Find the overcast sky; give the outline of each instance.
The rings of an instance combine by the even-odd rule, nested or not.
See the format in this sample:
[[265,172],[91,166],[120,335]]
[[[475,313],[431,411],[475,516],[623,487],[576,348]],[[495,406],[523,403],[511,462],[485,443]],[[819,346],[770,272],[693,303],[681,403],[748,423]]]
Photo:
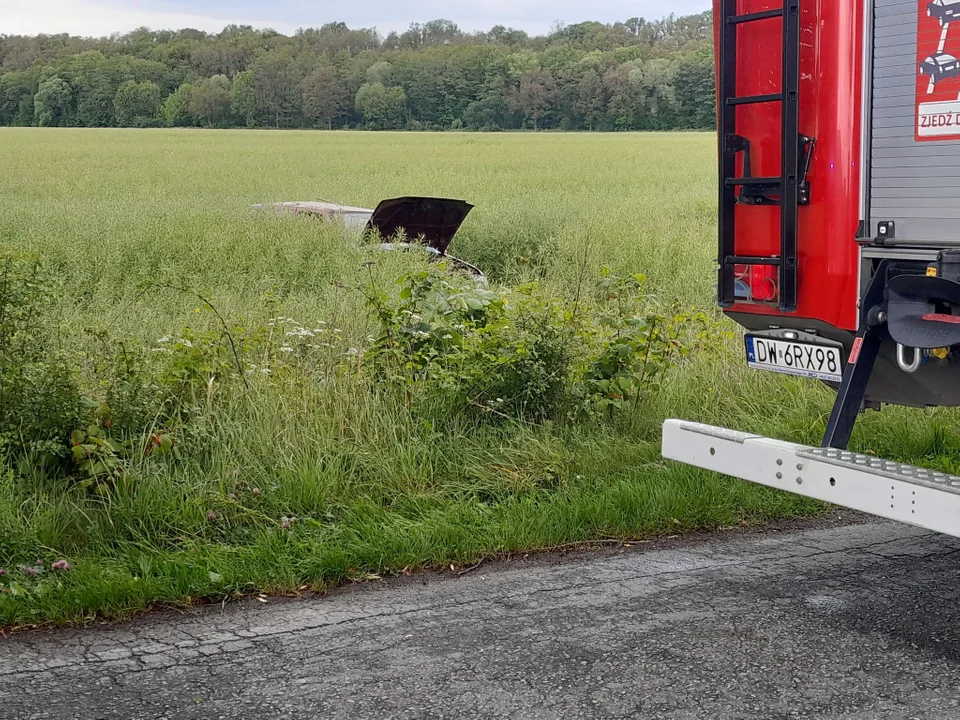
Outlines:
[[498,24],[520,28],[532,34],[545,34],[556,20],[569,24],[586,20],[611,22],[637,16],[657,18],[673,13],[680,15],[709,10],[711,0],[594,0],[588,3],[578,0],[405,0],[315,0],[309,3],[298,0],[272,0],[268,2],[248,0],[0,0],[0,34],[70,33],[76,35],[101,36],[145,26],[155,29],[176,29],[188,27],[215,32],[232,23],[269,27],[288,35],[299,27],[319,26],[329,22],[342,21],[353,27],[376,27],[384,34],[392,30],[403,30],[411,23],[441,18],[455,21],[464,30],[484,30]]

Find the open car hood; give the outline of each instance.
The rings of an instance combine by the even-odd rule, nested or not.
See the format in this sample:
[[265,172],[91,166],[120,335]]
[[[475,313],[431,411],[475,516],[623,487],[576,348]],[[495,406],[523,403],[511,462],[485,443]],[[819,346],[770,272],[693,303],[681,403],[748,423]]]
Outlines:
[[366,231],[376,230],[384,240],[393,238],[402,227],[408,240],[415,241],[421,239],[428,246],[442,255],[446,253],[447,248],[467,216],[474,206],[462,200],[422,197],[401,197],[382,201],[374,211],[366,226]]

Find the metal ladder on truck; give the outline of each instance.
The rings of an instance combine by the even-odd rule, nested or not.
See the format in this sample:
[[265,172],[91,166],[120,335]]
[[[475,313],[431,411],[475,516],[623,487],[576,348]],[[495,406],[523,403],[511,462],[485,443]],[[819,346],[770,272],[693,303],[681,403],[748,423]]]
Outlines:
[[[798,278],[798,207],[809,203],[809,188],[806,177],[812,155],[814,140],[799,133],[799,81],[800,25],[799,0],[785,0],[782,8],[743,14],[736,14],[737,0],[720,0],[722,22],[719,46],[719,73],[720,105],[718,135],[721,146],[719,201],[722,220],[719,232],[718,296],[721,306],[728,307],[736,302],[736,266],[765,266],[779,268],[778,300],[781,312],[796,311]],[[782,79],[781,92],[738,97],[737,66],[738,31],[744,24],[778,19],[783,23]],[[750,140],[737,133],[737,110],[739,106],[780,102],[782,138],[781,171],[779,177],[757,177],[752,174]],[[736,209],[737,205],[779,205],[781,217],[780,253],[774,256],[741,256],[736,253]],[[738,158],[742,155],[743,173],[737,174]]]

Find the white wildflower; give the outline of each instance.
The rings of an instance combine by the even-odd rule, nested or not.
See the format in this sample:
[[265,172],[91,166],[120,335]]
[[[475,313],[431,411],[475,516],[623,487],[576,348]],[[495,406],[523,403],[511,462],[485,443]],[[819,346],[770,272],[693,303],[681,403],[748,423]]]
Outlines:
[[291,337],[313,337],[314,333],[308,329],[298,326],[293,329],[285,333],[286,336]]

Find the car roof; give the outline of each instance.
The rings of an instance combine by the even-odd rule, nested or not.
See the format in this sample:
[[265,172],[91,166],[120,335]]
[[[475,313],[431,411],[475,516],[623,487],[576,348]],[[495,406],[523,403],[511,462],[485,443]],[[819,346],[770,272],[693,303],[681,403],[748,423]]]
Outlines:
[[373,209],[353,207],[327,201],[294,201],[290,202],[275,203],[275,206],[293,211],[321,214],[363,214],[372,215]]

